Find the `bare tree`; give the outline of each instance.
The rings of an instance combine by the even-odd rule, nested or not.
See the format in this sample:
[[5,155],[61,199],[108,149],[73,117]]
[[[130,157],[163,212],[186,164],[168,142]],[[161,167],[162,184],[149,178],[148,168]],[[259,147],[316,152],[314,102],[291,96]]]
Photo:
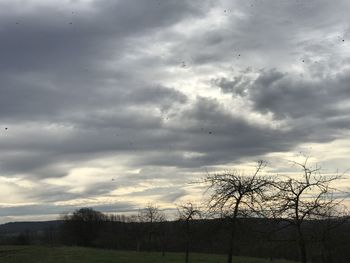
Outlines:
[[191,221],[196,219],[201,218],[201,214],[202,214],[200,210],[196,205],[191,202],[186,202],[188,203],[178,206],[178,210],[179,218],[180,220],[185,222],[186,233],[186,237],[185,258],[185,262],[188,263],[189,261],[189,254],[191,242],[191,236],[190,223]]
[[249,175],[240,174],[238,171],[210,174],[205,177],[204,182],[208,184],[207,192],[210,194],[209,203],[209,212],[220,213],[222,217],[226,218],[228,220],[230,228],[230,233],[228,251],[228,263],[232,263],[232,260],[237,221],[237,217],[247,216],[247,214],[255,213],[262,206],[262,202],[267,198],[267,194],[272,184],[271,178],[260,176],[261,171],[265,166],[265,162],[259,161],[254,172]]
[[308,158],[305,158],[304,163],[292,162],[301,169],[301,176],[286,176],[281,179],[274,185],[277,190],[270,204],[269,204],[275,218],[278,218],[288,222],[289,225],[295,229],[295,240],[299,248],[300,262],[305,263],[307,262],[307,258],[306,239],[303,228],[304,222],[314,219],[320,219],[327,217],[327,213],[339,205],[338,199],[332,197],[339,192],[334,186],[335,182],[340,180],[343,176],[342,174],[323,175],[320,171],[320,167],[316,165],[314,168],[310,168],[308,164]]
[[146,223],[160,222],[165,220],[165,215],[160,210],[157,206],[151,203],[148,203],[146,207],[140,210],[138,216],[140,222],[148,222]]
[[[161,238],[162,240],[165,239],[164,227],[161,223],[166,221],[166,217],[164,213],[155,205],[151,203],[148,203],[147,206],[139,211],[138,218],[139,222],[142,222],[144,227],[143,231],[144,233],[147,237],[147,244],[150,246],[155,243],[156,243],[157,236]],[[164,256],[165,252],[165,247],[166,243],[162,242],[162,253]],[[138,244],[138,249],[140,245],[141,244]]]

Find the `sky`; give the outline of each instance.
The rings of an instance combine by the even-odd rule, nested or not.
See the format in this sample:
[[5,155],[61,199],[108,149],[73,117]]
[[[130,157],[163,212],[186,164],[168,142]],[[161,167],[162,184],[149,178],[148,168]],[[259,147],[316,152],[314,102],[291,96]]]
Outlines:
[[293,171],[289,160],[308,154],[328,172],[350,168],[350,27],[349,23],[350,1],[344,0],[153,0],[44,0],[0,0],[0,222],[56,219],[59,215],[86,206],[105,212],[130,213],[151,202],[163,209],[170,209],[187,200],[196,200],[202,197],[203,187],[193,183],[209,172],[235,168],[250,170],[256,160],[265,159],[272,173]]

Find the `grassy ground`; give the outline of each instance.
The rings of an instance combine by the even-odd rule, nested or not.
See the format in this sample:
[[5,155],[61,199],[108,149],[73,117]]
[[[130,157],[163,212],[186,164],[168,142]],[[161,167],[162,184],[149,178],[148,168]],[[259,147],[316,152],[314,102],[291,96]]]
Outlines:
[[[14,246],[10,247],[0,247],[0,262],[3,263],[81,263],[79,262],[87,263],[177,263],[184,262],[184,255],[179,253],[167,253],[164,257],[159,253],[135,252],[115,251],[84,248],[72,247],[45,247],[23,246]],[[226,263],[226,257],[221,255],[191,254],[190,263]],[[233,259],[235,263],[269,263],[270,261],[262,259],[249,258],[245,257],[238,257]],[[275,260],[274,263],[293,263],[289,261]]]

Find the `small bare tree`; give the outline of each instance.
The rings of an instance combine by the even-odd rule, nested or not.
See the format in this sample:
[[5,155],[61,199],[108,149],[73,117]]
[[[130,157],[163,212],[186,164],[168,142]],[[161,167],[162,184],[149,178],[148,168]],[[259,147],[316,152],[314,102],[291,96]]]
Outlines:
[[188,263],[189,261],[189,254],[191,242],[191,237],[190,222],[193,220],[201,218],[201,214],[202,214],[200,210],[196,205],[191,202],[186,202],[188,203],[178,206],[179,221],[180,220],[185,222],[186,232],[186,239],[185,258],[185,262]]
[[151,204],[153,203],[148,203],[146,207],[140,210],[138,216],[140,222],[151,223],[156,222],[160,222],[165,221],[165,216],[156,205]]
[[274,184],[276,191],[274,197],[269,204],[274,217],[286,221],[289,225],[295,229],[295,240],[299,248],[300,262],[305,263],[307,262],[307,258],[306,239],[303,228],[304,223],[308,220],[319,219],[325,218],[330,211],[334,211],[334,208],[339,205],[338,199],[333,198],[334,194],[340,192],[334,187],[334,183],[340,180],[343,176],[343,174],[339,174],[325,175],[321,174],[320,169],[317,165],[313,168],[310,168],[308,164],[308,158],[305,158],[304,163],[292,162],[301,169],[301,176],[280,176],[283,178]]
[[267,194],[272,184],[272,179],[264,176],[260,176],[261,171],[265,166],[265,162],[259,161],[254,172],[249,175],[240,174],[238,171],[210,174],[209,174],[204,178],[204,182],[208,184],[207,192],[210,194],[209,203],[209,212],[220,213],[220,215],[228,220],[230,228],[230,232],[227,263],[232,263],[233,252],[237,221],[238,217],[244,217],[248,214],[254,213],[262,206],[262,202],[267,198]]
[[[148,203],[146,207],[140,210],[138,216],[138,221],[142,223],[144,228],[144,233],[147,237],[147,243],[149,246],[155,243],[157,240],[156,241],[157,236],[159,236],[163,239],[165,238],[164,234],[165,236],[164,230],[160,224],[158,223],[164,222],[166,221],[166,217],[164,213],[155,205]],[[163,241],[162,248],[162,254],[164,255],[165,251],[165,249],[164,251],[165,245]],[[139,248],[140,244],[138,244]],[[161,235],[156,235],[159,234]]]

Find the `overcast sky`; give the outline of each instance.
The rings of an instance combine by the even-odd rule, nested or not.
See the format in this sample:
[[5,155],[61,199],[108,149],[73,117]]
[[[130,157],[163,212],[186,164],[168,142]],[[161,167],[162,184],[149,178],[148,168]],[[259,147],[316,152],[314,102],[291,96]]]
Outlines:
[[301,152],[311,156],[329,171],[349,168],[350,144],[350,28],[349,24],[350,0],[221,0],[111,0],[79,1],[0,0],[0,221],[55,219],[58,214],[85,206],[93,207],[101,211],[123,212],[134,211],[151,201],[163,208],[171,208],[177,203],[200,196],[202,190],[188,183],[201,177],[208,171],[215,171],[236,166],[247,167],[256,160],[265,159],[275,170],[291,169],[287,161]]

